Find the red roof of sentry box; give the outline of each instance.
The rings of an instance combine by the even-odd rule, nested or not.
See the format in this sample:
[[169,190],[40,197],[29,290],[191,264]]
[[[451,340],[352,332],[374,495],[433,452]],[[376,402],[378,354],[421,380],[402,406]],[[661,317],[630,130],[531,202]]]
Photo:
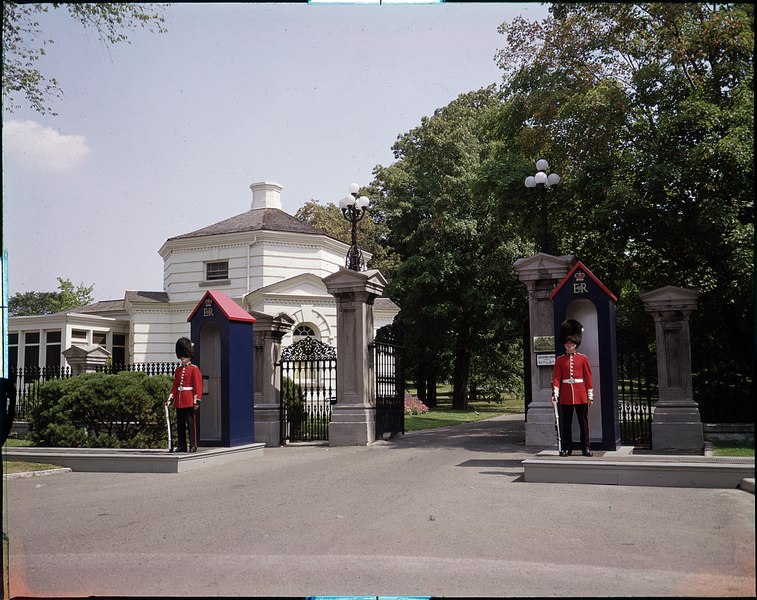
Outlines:
[[209,289],[192,312],[187,321],[191,321],[194,317],[196,312],[205,305],[206,301],[210,300],[214,306],[220,308],[225,317],[230,321],[245,322],[256,322],[255,318],[241,307],[223,292],[210,290]]
[[617,297],[595,276],[591,272],[581,261],[577,261],[573,268],[571,270],[552,292],[548,298],[553,299],[553,298],[579,267],[599,286],[601,290],[605,292],[614,302],[617,302]]

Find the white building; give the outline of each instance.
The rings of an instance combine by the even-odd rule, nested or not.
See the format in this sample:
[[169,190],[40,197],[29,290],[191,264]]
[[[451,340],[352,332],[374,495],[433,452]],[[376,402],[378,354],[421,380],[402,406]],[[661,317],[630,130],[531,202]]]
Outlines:
[[[187,318],[208,289],[221,290],[245,309],[276,315],[284,313],[294,320],[293,331],[284,338],[283,345],[288,345],[298,336],[311,335],[332,346],[336,346],[336,302],[326,291],[322,278],[343,268],[348,246],[281,210],[281,185],[270,182],[252,183],[252,204],[250,210],[201,229],[168,239],[158,251],[164,262],[163,292],[127,291],[123,299],[98,302],[74,311],[48,315],[9,318],[9,366],[66,365],[62,352],[72,346],[101,346],[111,353],[112,363],[175,362],[174,347],[176,338],[190,334]],[[374,305],[375,329],[391,323],[399,310],[390,299],[378,298]]]

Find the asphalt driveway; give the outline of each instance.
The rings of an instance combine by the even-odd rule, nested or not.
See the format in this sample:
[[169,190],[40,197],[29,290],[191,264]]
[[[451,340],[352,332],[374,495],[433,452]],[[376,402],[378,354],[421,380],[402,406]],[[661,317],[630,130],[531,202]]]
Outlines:
[[416,433],[367,447],[339,448],[312,446],[266,449],[262,456],[212,468],[176,474],[69,473],[5,481],[11,595],[260,596],[354,595],[509,596],[755,596],[755,534],[754,495],[738,490],[524,483],[520,462],[540,449],[525,448],[522,414],[457,427]]

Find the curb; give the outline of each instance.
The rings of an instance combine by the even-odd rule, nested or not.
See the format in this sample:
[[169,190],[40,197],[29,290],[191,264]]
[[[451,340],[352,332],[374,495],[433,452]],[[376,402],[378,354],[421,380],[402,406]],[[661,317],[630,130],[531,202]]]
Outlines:
[[743,478],[738,487],[740,489],[753,494],[755,493],[755,478]]
[[28,471],[3,475],[4,480],[23,478],[28,478],[40,476],[44,476],[57,474],[71,472],[72,468],[63,467],[59,468],[34,471]]

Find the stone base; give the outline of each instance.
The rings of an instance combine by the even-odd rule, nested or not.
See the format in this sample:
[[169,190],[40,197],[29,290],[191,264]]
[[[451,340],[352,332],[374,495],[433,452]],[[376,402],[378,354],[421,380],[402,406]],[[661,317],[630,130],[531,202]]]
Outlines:
[[255,407],[254,420],[254,430],[255,442],[259,443],[263,443],[268,447],[275,447],[281,445],[280,407],[277,405],[263,405]]
[[655,420],[652,424],[652,445],[654,450],[663,451],[675,450],[678,451],[692,451],[702,453],[704,446],[704,439],[703,426],[701,422],[679,422],[675,423],[657,422],[657,415],[655,415]]
[[329,446],[363,446],[375,442],[375,408],[359,406],[351,407],[341,407],[337,405],[333,407],[331,421],[329,425]]
[[555,428],[555,423],[554,410],[551,403],[546,407],[538,406],[530,406],[528,413],[528,420],[525,424],[525,442],[526,446],[552,447],[557,448],[557,434]]

